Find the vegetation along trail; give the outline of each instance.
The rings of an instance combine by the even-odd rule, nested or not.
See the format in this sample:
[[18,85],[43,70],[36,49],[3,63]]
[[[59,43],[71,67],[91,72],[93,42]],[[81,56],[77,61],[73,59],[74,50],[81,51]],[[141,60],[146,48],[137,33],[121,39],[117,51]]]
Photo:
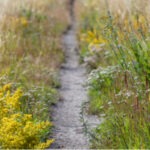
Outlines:
[[[84,66],[80,64],[79,63],[79,56],[77,51],[78,45],[76,37],[76,31],[74,15],[72,9],[73,11],[73,5],[71,4],[70,14],[71,18],[71,26],[64,35],[63,38],[64,47],[65,51],[65,63],[62,67],[60,74],[61,86],[60,93],[62,97],[62,101],[60,101],[54,109],[54,113],[53,120],[55,128],[54,131],[54,137],[56,141],[55,142],[52,146],[52,148],[84,148],[84,149],[89,147],[88,142],[88,140],[84,133],[84,129],[83,124],[81,120],[81,110],[83,102],[87,100],[87,95],[86,90],[84,86],[86,79],[86,70]],[[92,122],[97,120],[93,117],[86,116],[85,118],[91,118]]]

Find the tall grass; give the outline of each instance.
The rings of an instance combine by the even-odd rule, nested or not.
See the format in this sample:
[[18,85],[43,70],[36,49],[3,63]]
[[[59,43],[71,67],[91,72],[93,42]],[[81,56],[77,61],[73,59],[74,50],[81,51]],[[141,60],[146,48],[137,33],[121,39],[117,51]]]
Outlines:
[[[58,0],[16,0],[8,0],[0,1],[1,6],[0,23],[0,85],[3,86],[8,83],[11,83],[12,89],[21,88],[24,94],[21,96],[19,104],[21,103],[20,107],[23,114],[31,114],[32,116],[33,122],[50,120],[51,116],[50,112],[51,110],[51,105],[55,104],[59,97],[56,88],[59,87],[59,83],[58,74],[60,66],[63,60],[63,51],[62,53],[60,38],[62,33],[66,27],[68,21],[68,17],[65,8],[65,0],[60,1]],[[44,141],[47,137],[50,132],[50,129],[40,132],[41,135],[35,135],[40,137],[40,141]],[[34,145],[29,142],[28,144],[21,148],[34,148]],[[1,147],[5,143],[0,143],[1,148],[10,148],[9,145],[5,145],[5,147]],[[12,148],[20,148],[20,146],[16,147],[12,145]],[[62,18],[60,14],[64,15]],[[43,131],[44,129],[44,123],[43,125]],[[11,121],[11,115],[10,118]]]
[[89,94],[90,99],[89,104],[89,112],[93,113],[105,118],[103,123],[98,126],[94,131],[95,137],[92,141],[92,148],[149,148],[150,137],[149,114],[150,109],[149,106],[149,73],[150,69],[149,64],[149,5],[146,1],[133,1],[135,0],[121,1],[117,0],[113,1],[103,1],[99,0],[94,2],[88,1],[83,1],[84,8],[86,13],[82,13],[81,26],[81,32],[80,37],[82,50],[81,51],[81,59],[86,62],[92,71],[88,78]]

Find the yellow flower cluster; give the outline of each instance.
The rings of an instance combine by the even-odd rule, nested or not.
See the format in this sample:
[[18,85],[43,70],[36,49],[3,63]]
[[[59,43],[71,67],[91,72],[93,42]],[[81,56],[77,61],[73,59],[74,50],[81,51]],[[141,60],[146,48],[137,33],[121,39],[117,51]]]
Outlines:
[[25,114],[21,111],[20,106],[21,104],[19,100],[20,99],[22,95],[22,90],[18,89],[13,93],[11,93],[11,84],[7,84],[0,89],[0,138],[0,148],[14,149],[18,149],[29,148],[27,149],[34,148],[38,148],[43,149],[48,147],[53,143],[53,139],[49,140],[48,139],[45,143],[41,143],[40,141],[41,135],[42,137],[42,132],[52,126],[52,125],[53,124],[48,121],[44,122],[38,122],[34,120],[31,114]]
[[81,40],[82,42],[86,42],[90,45],[87,47],[94,47],[92,46],[96,47],[94,46],[99,47],[101,46],[99,45],[102,45],[106,43],[106,40],[102,37],[100,36],[102,35],[98,35],[98,33],[96,31],[95,29],[95,31],[91,32],[93,31],[88,31],[87,34],[85,34],[81,35]]
[[99,34],[95,31],[91,32],[93,31],[88,31],[86,35],[85,34],[83,39],[82,37],[83,40],[91,44],[102,44],[106,43],[106,40],[101,37],[100,34]]
[[20,19],[20,23],[24,26],[28,26],[28,21],[25,17],[21,17]]
[[94,52],[99,52],[103,49],[102,48],[107,42],[100,33],[99,35],[96,30],[92,31],[88,31],[86,34],[82,34],[80,38],[80,39],[82,42],[86,42],[88,45],[88,49],[91,54]]
[[29,24],[29,22],[26,17],[19,17],[21,18],[15,17],[11,17],[10,20],[11,21],[13,26],[16,27],[20,26],[25,27],[27,27]]

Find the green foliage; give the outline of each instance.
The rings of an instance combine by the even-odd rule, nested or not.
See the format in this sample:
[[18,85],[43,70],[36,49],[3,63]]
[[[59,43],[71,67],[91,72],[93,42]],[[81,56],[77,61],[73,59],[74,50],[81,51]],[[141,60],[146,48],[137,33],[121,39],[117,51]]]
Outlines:
[[112,148],[119,149],[141,149],[145,149],[150,148],[149,139],[150,141],[150,133],[149,128],[150,130],[150,125],[147,120],[144,120],[144,118],[138,119],[139,118],[133,118],[138,116],[135,115],[134,117],[132,115],[132,118],[123,114],[114,114],[107,117],[106,117],[104,122],[96,128],[94,132],[95,132],[96,140],[92,140],[92,148],[96,148],[98,147],[112,149]]
[[[83,60],[90,66],[91,70],[88,81],[89,93],[90,100],[89,101],[89,112],[97,115],[105,119],[93,132],[95,138],[91,137],[91,147],[97,149],[97,148],[120,149],[130,149],[134,148],[139,149],[145,149],[150,148],[150,136],[149,111],[150,113],[149,100],[150,73],[150,53],[149,49],[150,47],[148,27],[149,23],[145,11],[141,15],[134,7],[130,6],[131,10],[129,11],[125,11],[123,16],[117,10],[121,8],[113,10],[113,4],[107,0],[105,4],[100,0],[102,6],[98,7],[96,1],[92,3],[93,5],[87,3],[85,7],[86,12],[83,12],[80,37],[81,45],[81,55]],[[119,1],[114,6],[118,6]],[[88,21],[88,26],[85,25]],[[140,7],[137,4],[136,7]],[[91,13],[91,7],[93,11]],[[132,10],[135,10],[134,14]]]

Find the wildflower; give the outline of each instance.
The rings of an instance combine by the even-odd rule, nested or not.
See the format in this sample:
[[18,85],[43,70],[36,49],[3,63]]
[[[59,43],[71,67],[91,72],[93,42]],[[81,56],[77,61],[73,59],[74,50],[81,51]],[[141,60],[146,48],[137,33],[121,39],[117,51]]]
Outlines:
[[48,145],[50,145],[54,142],[53,138],[52,140],[47,140],[47,142],[45,143],[41,143],[34,148],[36,149],[44,149],[48,147],[50,146]]
[[6,84],[0,90],[1,92],[0,99],[0,146],[2,148],[10,149],[14,148],[15,149],[22,149],[26,148],[28,149],[35,148],[39,148],[43,149],[48,147],[52,144],[54,140],[52,139],[48,140],[45,142],[41,143],[40,138],[43,134],[43,131],[47,129],[52,126],[52,123],[48,121],[38,121],[34,120],[32,115],[30,114],[24,114],[21,110],[20,106],[21,106],[20,98],[22,97],[22,93],[21,89],[18,88],[14,93],[11,93],[9,89],[10,89],[11,85],[10,84]]
[[7,84],[3,86],[3,91],[6,91],[11,89],[12,84],[10,83]]
[[27,25],[28,27],[28,21],[25,17],[21,17],[20,20],[21,24],[26,27]]

